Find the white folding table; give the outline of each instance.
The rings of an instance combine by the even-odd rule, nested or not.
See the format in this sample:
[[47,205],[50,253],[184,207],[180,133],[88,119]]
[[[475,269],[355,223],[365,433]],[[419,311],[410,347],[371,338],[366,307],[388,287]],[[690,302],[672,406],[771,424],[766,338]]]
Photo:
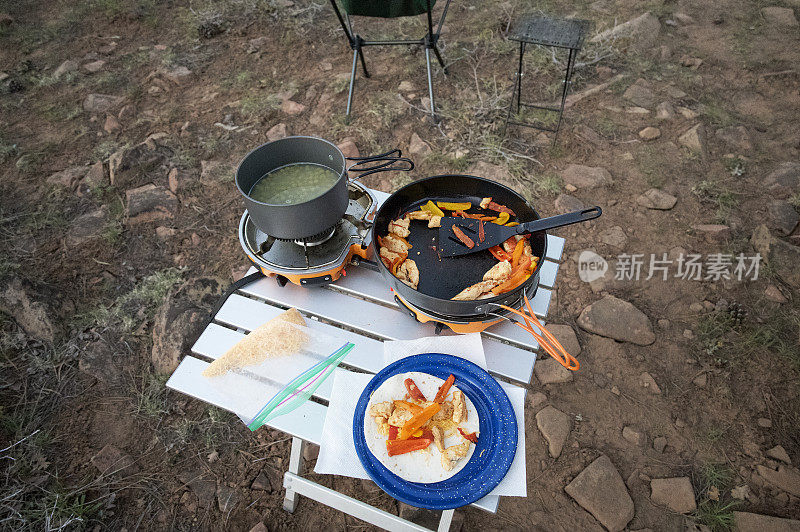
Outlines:
[[[272,278],[263,278],[243,287],[229,297],[192,347],[192,356],[186,356],[167,382],[168,387],[239,415],[201,374],[211,360],[218,358],[247,333],[288,308],[295,306],[307,319],[309,327],[354,343],[355,347],[343,361],[342,367],[375,374],[383,368],[383,341],[415,339],[436,334],[433,323],[418,323],[399,307],[380,273],[364,268],[352,267],[336,283],[322,287],[306,288],[289,283],[282,287]],[[268,426],[293,436],[288,470],[284,476],[285,497],[284,508],[293,513],[300,494],[387,530],[400,531],[423,531],[427,529],[302,477],[304,446],[308,443],[319,445],[333,379],[327,379],[316,391],[314,397],[292,412],[269,422]],[[526,384],[530,382],[539,346],[531,335],[506,320],[481,333],[489,373],[510,382]],[[548,310],[565,239],[550,235],[540,271],[539,287],[531,302],[534,312],[543,322]],[[472,505],[493,513],[497,511],[499,496],[487,495]],[[438,530],[445,531],[449,529],[454,510],[443,511]],[[371,190],[380,204],[389,195]],[[445,328],[440,334],[455,334]]]

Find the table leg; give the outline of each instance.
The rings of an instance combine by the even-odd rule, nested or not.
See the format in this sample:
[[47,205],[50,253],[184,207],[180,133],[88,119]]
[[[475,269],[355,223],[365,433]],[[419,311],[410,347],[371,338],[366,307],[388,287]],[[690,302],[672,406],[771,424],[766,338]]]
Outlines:
[[[288,471],[296,475],[302,475],[303,461],[303,453],[306,442],[299,438],[293,437]],[[283,508],[287,511],[291,513],[293,512],[297,503],[299,496],[297,493],[287,488],[283,504]]]
[[448,532],[450,528],[454,512],[454,509],[449,509],[442,512],[438,528],[438,532]]

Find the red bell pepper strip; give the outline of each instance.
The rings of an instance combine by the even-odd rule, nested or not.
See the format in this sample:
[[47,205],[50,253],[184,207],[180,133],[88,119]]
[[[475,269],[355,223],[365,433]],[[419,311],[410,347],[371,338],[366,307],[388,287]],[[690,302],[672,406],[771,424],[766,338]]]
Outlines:
[[512,257],[504,250],[498,245],[489,248],[490,253],[498,260],[502,262],[503,261],[510,261]]
[[444,401],[455,379],[454,375],[450,374],[443,384],[442,384],[437,393],[433,401],[440,404]]
[[398,435],[399,431],[398,427],[391,425],[389,427],[389,434],[388,439],[391,440],[396,440]]
[[507,212],[511,216],[515,216],[514,211],[507,207],[503,205],[497,203],[491,200],[485,208],[498,212]]
[[386,444],[387,450],[389,456],[394,456],[411,452],[424,449],[428,447],[432,443],[433,439],[417,438],[419,439],[399,440],[387,440]]
[[481,221],[479,221],[479,242],[481,242],[482,243],[485,239],[485,234],[484,223],[481,219]]
[[475,432],[471,433],[465,433],[459,426],[458,430],[461,435],[466,439],[473,443],[477,443],[478,439],[478,437]]
[[470,249],[474,248],[474,243],[458,226],[452,225],[452,229],[457,238],[463,243]]
[[419,389],[415,382],[411,378],[407,378],[404,382],[406,388],[411,398],[417,401],[427,401],[424,395]]

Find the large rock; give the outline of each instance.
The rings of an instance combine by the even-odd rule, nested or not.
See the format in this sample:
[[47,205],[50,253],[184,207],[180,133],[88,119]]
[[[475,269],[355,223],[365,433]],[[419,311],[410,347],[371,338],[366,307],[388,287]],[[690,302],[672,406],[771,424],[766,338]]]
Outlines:
[[780,278],[795,289],[800,289],[800,269],[797,264],[800,264],[800,247],[792,245],[782,240],[776,240],[773,245],[769,255],[769,262]]
[[788,519],[745,512],[739,512],[733,511],[736,532],[800,532],[800,520]]
[[599,42],[619,40],[629,40],[637,49],[642,50],[649,48],[657,41],[661,26],[657,17],[651,13],[647,12],[635,18],[613,27],[598,34],[591,39],[591,42]]
[[132,370],[134,368],[126,368],[126,361],[123,354],[127,351],[118,348],[102,339],[90,343],[81,349],[79,356],[78,366],[80,371],[112,386],[124,384],[127,376],[126,369]]
[[693,488],[689,477],[678,477],[674,478],[651,479],[651,500],[654,504],[664,506],[678,513],[689,513],[697,509]]
[[703,132],[701,124],[697,124],[685,132],[678,138],[678,143],[688,149],[692,152],[698,154],[702,153],[704,149]]
[[122,104],[125,97],[93,93],[88,95],[83,102],[83,110],[90,113],[104,113]]
[[710,242],[714,242],[718,243],[723,242],[730,237],[731,231],[729,226],[720,224],[700,224],[698,225],[692,225],[691,228]]
[[600,242],[618,248],[622,248],[627,243],[628,238],[621,226],[612,226],[601,233],[598,238]]
[[545,439],[547,440],[550,455],[554,458],[559,458],[570,431],[570,417],[564,413],[551,406],[547,406],[538,412],[536,415],[537,426]]
[[579,199],[570,195],[562,193],[555,199],[554,205],[557,212],[561,214],[584,209],[585,207],[584,203]]
[[547,329],[561,344],[569,354],[576,356],[580,354],[582,350],[575,331],[572,326],[564,324],[548,324]]
[[173,217],[178,204],[177,197],[171,191],[164,187],[157,186],[153,184],[148,184],[137,188],[126,191],[127,206],[126,208],[127,222],[130,224],[144,223]]
[[589,332],[621,341],[626,341],[641,345],[651,345],[655,340],[655,335],[649,318],[632,304],[609,295],[586,307],[579,316],[577,322],[580,327]]
[[782,163],[764,179],[763,185],[772,192],[783,196],[787,196],[800,191],[800,162],[794,162],[790,161]]
[[65,238],[65,245],[69,248],[76,248],[103,239],[103,233],[109,222],[109,216],[108,207],[104,205],[97,209],[82,215],[77,218],[71,223]]
[[415,131],[411,136],[409,144],[409,152],[411,155],[415,155],[419,157],[425,157],[429,155],[432,151],[431,147],[424,141],[421,138]]
[[43,298],[37,295],[29,284],[18,279],[11,279],[0,285],[0,311],[11,316],[18,325],[30,336],[39,340],[51,343],[55,340],[58,330],[52,319],[54,314]]
[[798,25],[798,21],[795,16],[794,12],[791,8],[787,8],[776,6],[761,8],[761,13],[764,19],[768,24],[782,28],[797,27]]
[[273,141],[281,139],[287,137],[288,135],[287,125],[284,123],[280,123],[273,126],[267,131],[266,136],[269,141]]
[[795,497],[800,497],[800,471],[785,465],[778,465],[777,471],[762,465],[758,465],[757,470],[759,475],[771,484]]
[[589,512],[607,529],[612,532],[620,531],[624,529],[634,516],[634,504],[620,475],[610,460],[606,455],[601,455],[587,467],[565,487],[565,491],[581,506]]
[[547,357],[536,361],[534,367],[534,372],[538,381],[542,385],[565,383],[573,381],[573,372],[567,369],[561,364],[553,358]]
[[605,168],[599,167],[592,167],[574,164],[570,164],[560,173],[565,184],[569,184],[577,188],[591,189],[596,187],[610,185],[612,182],[611,174]]
[[665,101],[659,104],[656,108],[656,118],[659,120],[672,120],[675,116],[675,112],[674,108],[670,102]]
[[792,233],[800,221],[800,217],[792,204],[787,201],[778,199],[769,202],[767,208],[768,220],[771,228],[778,230],[782,235],[788,235]]
[[140,176],[160,166],[165,166],[169,159],[174,153],[172,149],[160,143],[160,137],[151,136],[146,140],[131,147],[122,148],[110,156],[108,161],[109,173],[109,180],[111,184],[120,187],[130,184],[138,184]]
[[726,128],[717,129],[715,133],[717,138],[727,145],[730,148],[742,154],[748,154],[752,152],[754,148],[750,134],[747,128],[743,126],[731,126]]
[[637,203],[645,208],[657,210],[668,210],[673,208],[677,202],[677,198],[668,193],[653,187],[637,198]]
[[653,92],[652,92],[650,83],[640,78],[624,92],[623,97],[640,107],[647,109],[653,108],[656,104],[656,98]]
[[468,171],[469,174],[493,180],[501,183],[508,184],[512,181],[511,175],[506,167],[493,164],[483,161],[479,161],[470,167]]
[[153,342],[151,360],[157,372],[166,374],[172,372],[197,339],[209,320],[209,311],[225,287],[219,280],[212,278],[197,278],[189,281],[171,291],[155,318],[152,334]]
[[91,462],[102,475],[110,475],[118,473],[125,477],[135,474],[140,470],[131,456],[111,444],[107,444],[96,454],[91,458]]
[[81,183],[91,188],[99,187],[108,185],[108,179],[103,161],[98,161],[89,168],[82,180]]
[[85,166],[73,166],[52,174],[45,179],[48,184],[59,185],[69,188],[74,187],[86,173],[87,169]]
[[78,62],[73,60],[66,60],[60,64],[53,73],[53,77],[56,79],[60,79],[62,77],[66,74],[74,72],[78,70],[79,66]]

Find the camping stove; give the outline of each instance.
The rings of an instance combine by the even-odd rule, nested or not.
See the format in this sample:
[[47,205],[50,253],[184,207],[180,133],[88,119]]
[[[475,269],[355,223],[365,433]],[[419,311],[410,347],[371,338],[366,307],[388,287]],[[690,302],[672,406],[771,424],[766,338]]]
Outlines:
[[343,217],[332,227],[314,236],[300,240],[279,239],[262,232],[252,221],[247,210],[242,216],[239,227],[239,240],[248,257],[265,276],[274,277],[281,286],[289,282],[305,286],[328,284],[335,281],[342,275],[346,275],[345,269],[350,263],[370,257],[370,227],[375,215],[377,202],[368,189],[356,182],[351,181],[348,185],[349,193],[349,205]]
[[[427,310],[420,309],[404,300],[395,292],[394,296],[395,300],[402,309],[409,313],[411,317],[420,323],[426,323],[431,322],[435,324],[435,334],[439,335],[445,327],[456,333],[463,334],[481,332],[502,321],[511,313],[505,309],[501,309],[490,315],[467,317],[454,317],[437,314]],[[527,291],[525,295],[529,299],[533,299],[538,286],[533,284]],[[523,309],[522,295],[520,300],[508,306],[515,308]]]

